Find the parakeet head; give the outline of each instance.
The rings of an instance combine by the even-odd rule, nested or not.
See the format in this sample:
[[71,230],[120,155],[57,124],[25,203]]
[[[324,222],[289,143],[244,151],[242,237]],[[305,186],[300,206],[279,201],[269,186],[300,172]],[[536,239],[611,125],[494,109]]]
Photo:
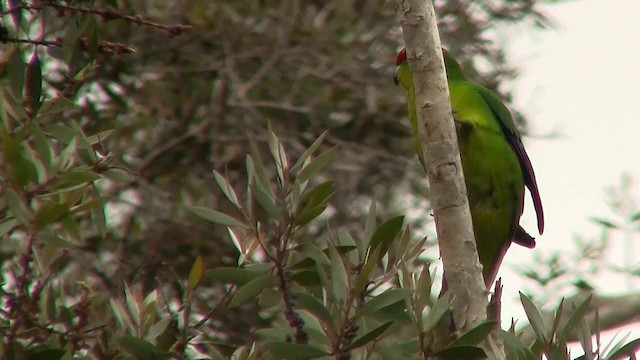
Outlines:
[[[406,49],[402,48],[397,55],[395,63],[397,67],[394,79],[395,83],[401,85],[406,89],[412,87],[411,77],[407,59]],[[448,80],[456,80],[465,78],[460,65],[450,53],[446,49],[442,48],[443,56]]]
[[406,49],[403,47],[397,55],[395,63],[397,67],[394,77],[394,81],[396,85],[400,84],[405,90],[409,91],[409,89],[412,89],[412,80],[410,71],[408,63],[406,57]]

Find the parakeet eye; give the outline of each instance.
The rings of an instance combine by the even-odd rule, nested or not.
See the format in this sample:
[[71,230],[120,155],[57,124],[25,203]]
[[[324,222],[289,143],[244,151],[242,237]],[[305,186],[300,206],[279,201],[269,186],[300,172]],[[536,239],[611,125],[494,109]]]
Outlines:
[[402,48],[398,54],[397,55],[395,63],[397,67],[398,66],[404,62],[405,60],[406,62],[406,48]]

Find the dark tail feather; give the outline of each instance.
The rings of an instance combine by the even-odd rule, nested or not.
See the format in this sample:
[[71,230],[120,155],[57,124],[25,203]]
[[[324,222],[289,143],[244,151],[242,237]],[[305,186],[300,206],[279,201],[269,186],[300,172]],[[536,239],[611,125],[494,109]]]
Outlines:
[[536,244],[535,239],[535,238],[530,235],[520,226],[517,227],[514,237],[513,242],[519,245],[529,248],[534,248]]

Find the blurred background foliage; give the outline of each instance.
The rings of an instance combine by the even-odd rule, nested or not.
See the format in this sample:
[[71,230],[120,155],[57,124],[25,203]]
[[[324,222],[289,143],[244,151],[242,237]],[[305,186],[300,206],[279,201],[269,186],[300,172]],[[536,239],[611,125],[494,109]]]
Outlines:
[[[269,154],[267,123],[271,125],[293,162],[322,134],[328,130],[319,152],[337,145],[338,153],[329,166],[313,176],[313,185],[332,180],[333,195],[321,217],[296,231],[299,238],[322,247],[331,242],[330,228],[361,233],[372,200],[376,200],[379,220],[406,213],[413,229],[429,229],[428,190],[412,149],[404,93],[393,85],[394,57],[403,39],[394,8],[385,1],[336,0],[188,1],[51,1],[9,0],[1,3],[0,54],[2,140],[0,251],[4,279],[1,333],[7,345],[20,338],[24,344],[43,344],[52,332],[64,337],[71,348],[94,347],[94,353],[109,359],[111,328],[128,324],[137,336],[152,330],[125,319],[147,309],[150,323],[165,319],[154,331],[174,337],[185,325],[181,315],[188,300],[200,332],[223,344],[251,344],[256,330],[270,326],[279,313],[260,311],[257,303],[217,312],[215,305],[228,301],[229,291],[204,275],[196,293],[184,283],[188,273],[194,271],[194,259],[200,255],[206,269],[238,265],[238,251],[224,226],[203,220],[187,209],[194,206],[212,208],[236,217],[241,216],[216,184],[212,169],[223,175],[241,199],[251,195],[245,166],[252,138],[258,154]],[[542,0],[495,1],[452,0],[435,1],[443,44],[456,54],[469,74],[510,99],[506,84],[516,76],[496,38],[496,28],[513,22],[546,29],[552,24],[539,9]],[[268,162],[269,179],[276,181],[276,168]],[[177,352],[185,344],[168,341]],[[57,327],[47,327],[44,319],[55,320]],[[526,119],[517,116],[520,126],[526,129]],[[429,235],[426,245],[436,244]]]

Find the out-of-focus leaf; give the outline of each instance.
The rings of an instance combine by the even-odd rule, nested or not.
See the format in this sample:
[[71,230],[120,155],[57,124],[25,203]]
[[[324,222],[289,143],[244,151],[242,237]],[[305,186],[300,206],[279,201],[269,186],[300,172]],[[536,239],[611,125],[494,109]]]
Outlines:
[[122,350],[131,355],[136,359],[143,360],[147,360],[154,359],[158,358],[159,353],[154,345],[142,339],[130,335],[126,335],[121,337],[116,341],[118,345]]
[[208,208],[194,206],[189,208],[190,211],[204,219],[211,222],[226,226],[240,228],[246,228],[245,224],[228,215]]
[[328,129],[320,135],[314,142],[313,144],[308,147],[298,159],[294,165],[292,166],[291,171],[295,173],[301,168],[310,157],[320,146],[328,133]]
[[33,222],[35,226],[36,230],[40,230],[46,226],[55,222],[61,218],[69,213],[69,205],[64,203],[46,203],[39,207],[36,211],[34,217]]
[[250,281],[246,284],[239,288],[230,301],[229,306],[230,308],[234,308],[239,306],[251,300],[255,299],[267,288],[273,286],[273,277],[269,275],[265,275]]
[[29,132],[32,134],[34,143],[35,150],[37,151],[38,155],[42,162],[45,166],[47,171],[50,171],[52,167],[54,158],[52,144],[45,136],[42,130],[34,120],[27,125],[29,128]]
[[410,289],[389,289],[373,298],[365,303],[356,313],[355,317],[359,317],[371,314],[383,308],[404,300],[408,296],[414,291]]
[[259,182],[253,181],[251,183],[251,194],[262,208],[272,218],[277,220],[280,216],[280,210],[276,204],[276,199],[271,195],[265,191],[263,186],[259,185]]
[[38,114],[39,117],[56,114],[71,109],[75,104],[71,101],[69,99],[60,97],[61,98],[56,98],[49,100],[44,101]]
[[258,303],[261,308],[266,309],[272,308],[280,304],[282,299],[282,295],[276,289],[268,288],[263,291],[258,300]]
[[349,287],[349,282],[347,272],[341,257],[336,250],[332,246],[329,249],[331,264],[330,273],[331,271],[331,280],[332,286],[331,291],[335,299],[339,302],[341,302],[345,300],[347,296]]
[[590,303],[593,296],[589,296],[581,303],[574,310],[567,321],[558,333],[560,338],[568,340],[572,331],[576,328],[589,310]]
[[381,224],[375,231],[372,236],[370,241],[370,245],[373,249],[379,246],[382,246],[382,254],[386,253],[390,244],[395,238],[401,229],[403,225],[404,220],[404,216],[400,215],[390,219]]
[[217,171],[213,170],[214,179],[224,194],[230,201],[233,204],[238,208],[242,208],[241,204],[233,188],[224,176]]
[[27,360],[58,360],[62,359],[66,352],[62,349],[54,349],[48,348],[50,349],[40,349],[33,351],[29,352]]
[[450,346],[437,352],[434,356],[440,359],[453,359],[462,360],[467,359],[472,360],[483,359],[487,358],[485,351],[479,347],[468,345],[460,345],[456,346]]
[[370,242],[376,228],[376,202],[372,201],[369,208],[365,222],[363,238],[366,240],[366,245],[371,247],[373,250],[375,247],[370,245]]
[[[22,6],[22,2],[18,0],[7,0],[7,3],[9,6],[7,10],[9,11],[16,30],[21,29],[24,22],[23,15],[24,12]],[[4,7],[3,10],[4,12]]]
[[37,47],[36,47],[30,60],[27,66],[25,82],[26,82],[25,99],[31,114],[35,114],[40,107],[41,103],[42,89],[42,73],[41,64],[37,52]]
[[172,319],[170,318],[164,318],[162,319],[161,319],[156,323],[151,326],[148,333],[147,338],[151,340],[154,340],[164,333],[170,323],[171,323]]
[[17,219],[18,218],[7,218],[9,219],[4,219],[0,224],[0,239],[4,236],[10,231],[16,227],[19,223]]
[[301,182],[305,182],[321,171],[325,167],[333,161],[338,152],[337,147],[333,147],[317,156],[316,158],[311,160],[305,167],[301,169],[300,173],[297,175],[296,179]]
[[365,334],[355,339],[352,344],[348,347],[348,351],[365,345],[371,341],[375,340],[385,332],[393,323],[393,321],[389,321],[379,326]]
[[332,328],[333,329],[335,325],[331,315],[327,309],[319,300],[312,296],[304,292],[300,291],[292,292],[295,301],[299,307],[308,311],[315,316],[316,316],[321,323]]
[[296,220],[301,226],[306,224],[318,216],[326,209],[328,200],[333,192],[333,181],[327,181],[317,186],[304,195],[301,200],[295,215]]
[[382,251],[381,247],[377,247],[370,252],[368,256],[364,265],[361,269],[356,279],[354,289],[353,291],[356,293],[362,292],[365,288],[370,280],[369,278],[371,274],[376,266],[381,256]]
[[604,358],[607,360],[621,360],[635,355],[635,354],[640,348],[640,339],[635,339],[625,345],[619,349],[609,354]]
[[10,54],[7,65],[7,73],[9,78],[9,82],[11,86],[12,94],[17,97],[17,100],[21,101],[23,96],[23,91],[25,79],[26,64],[22,60],[22,54],[17,45],[13,47],[13,48]]
[[602,218],[596,217],[591,217],[590,220],[594,223],[598,224],[608,229],[615,229],[619,228],[619,225],[610,220]]
[[453,294],[451,291],[447,291],[442,296],[438,298],[430,310],[424,322],[424,326],[423,331],[428,332],[435,328],[435,327],[443,316],[449,311],[453,298]]
[[191,268],[188,279],[187,287],[189,291],[193,291],[197,287],[201,280],[204,269],[202,258],[198,255],[194,261]]
[[29,225],[33,215],[22,200],[20,196],[14,189],[10,188],[4,188],[3,193],[4,200],[13,216],[24,225]]
[[509,332],[505,331],[500,331],[501,335],[505,348],[507,355],[507,359],[520,360],[538,360],[538,357],[518,338]]
[[[262,266],[257,269],[234,267],[221,267],[212,269],[206,271],[206,274],[215,280],[225,283],[232,283],[238,285],[243,285],[264,275],[271,267],[270,265],[268,270],[265,266]],[[267,264],[260,264],[263,265]]]
[[265,349],[274,354],[277,358],[294,360],[299,359],[301,360],[312,359],[330,355],[330,353],[320,348],[311,345],[282,342],[274,342],[265,345]]
[[520,299],[528,319],[535,333],[538,340],[542,343],[548,343],[545,326],[544,322],[541,315],[539,311],[535,305],[527,296],[520,292]]
[[113,129],[109,129],[100,132],[96,134],[86,137],[87,142],[91,145],[95,145],[103,142],[109,139],[113,133],[114,131]]
[[451,346],[468,345],[476,345],[480,343],[487,338],[488,335],[495,329],[498,324],[496,321],[484,321],[467,330],[457,339],[453,342]]

